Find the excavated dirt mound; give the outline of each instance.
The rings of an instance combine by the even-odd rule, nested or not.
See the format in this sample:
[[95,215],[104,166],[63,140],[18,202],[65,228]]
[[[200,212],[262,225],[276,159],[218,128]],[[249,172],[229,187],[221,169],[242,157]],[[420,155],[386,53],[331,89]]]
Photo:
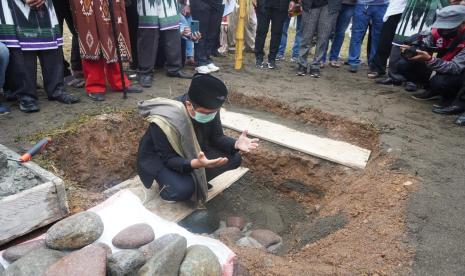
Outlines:
[[[258,151],[244,156],[244,165],[251,169],[250,174],[221,195],[209,205],[221,216],[232,214],[241,214],[259,226],[262,222],[263,214],[272,209],[267,216],[279,213],[283,227],[277,230],[287,242],[281,257],[250,249],[238,248],[230,245],[238,255],[240,261],[248,268],[252,275],[280,275],[375,274],[386,275],[410,273],[413,251],[408,246],[405,234],[405,209],[409,193],[416,185],[415,179],[397,168],[394,161],[378,147],[378,133],[372,126],[349,121],[317,110],[295,108],[264,98],[250,98],[234,92],[230,102],[246,107],[263,106],[265,110],[294,121],[297,127],[301,124],[311,124],[326,129],[327,136],[349,142],[372,150],[373,154],[366,169],[362,171],[354,170],[268,143],[262,143]],[[68,192],[71,207],[74,212],[89,208],[103,199],[101,191],[135,174],[135,159],[138,143],[146,128],[147,123],[134,113],[99,115],[79,127],[59,135],[45,157],[50,160],[56,173],[68,180]],[[234,131],[227,131],[229,135],[238,136]]]

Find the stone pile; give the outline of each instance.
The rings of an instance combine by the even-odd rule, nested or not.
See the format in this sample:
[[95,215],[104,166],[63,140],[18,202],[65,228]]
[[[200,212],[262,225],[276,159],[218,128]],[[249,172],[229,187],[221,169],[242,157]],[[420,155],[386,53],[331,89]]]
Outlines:
[[115,247],[123,250],[113,253],[108,245],[101,243],[95,243],[103,233],[104,228],[103,223],[99,216],[91,212],[82,212],[65,219],[52,226],[47,232],[45,240],[37,240],[12,247],[4,251],[3,256],[10,264],[5,270],[0,266],[0,274],[7,276],[26,276],[35,275],[58,276],[95,276],[152,275],[175,276],[179,275],[206,276],[220,276],[222,272],[221,266],[216,256],[208,247],[200,245],[187,246],[187,242],[185,238],[177,234],[168,234],[156,239],[153,229],[147,224],[137,224],[124,229],[113,238],[112,243]]
[[279,252],[283,245],[282,237],[270,230],[264,229],[257,229],[251,230],[252,226],[252,223],[246,223],[244,218],[237,216],[232,216],[227,218],[225,222],[220,222],[220,228],[214,232],[212,236],[228,243],[233,243],[240,247],[244,247],[260,249],[275,254]]

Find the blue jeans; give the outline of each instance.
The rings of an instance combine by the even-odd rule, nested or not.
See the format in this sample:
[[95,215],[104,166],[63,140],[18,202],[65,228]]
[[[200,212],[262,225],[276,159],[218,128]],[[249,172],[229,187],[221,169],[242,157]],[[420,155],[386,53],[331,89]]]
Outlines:
[[[194,55],[194,42],[191,40],[186,40],[186,53],[185,53],[187,57],[192,58]],[[187,16],[189,17],[186,17],[186,21],[188,22],[190,28],[190,26],[192,21],[192,17],[191,16]]]
[[0,41],[0,91],[2,87],[3,88],[5,80],[5,74],[9,61],[9,51],[7,47],[2,43]]
[[[299,49],[302,37],[302,15],[298,15],[296,19],[296,33],[294,43],[292,50],[292,58],[298,58],[299,54]],[[288,35],[288,31],[290,23],[291,17],[288,17],[284,23],[282,36],[277,56],[284,56],[287,44]]]
[[342,4],[341,9],[338,16],[335,28],[335,31],[329,55],[329,61],[335,61],[339,59],[340,51],[345,38],[345,34],[354,14],[355,5]]
[[360,66],[360,56],[363,37],[364,37],[370,22],[372,23],[371,40],[371,48],[368,60],[370,64],[375,55],[378,44],[383,23],[383,17],[386,11],[388,4],[378,5],[370,5],[356,4],[355,9],[352,27],[352,35],[350,43],[348,63],[353,66]]

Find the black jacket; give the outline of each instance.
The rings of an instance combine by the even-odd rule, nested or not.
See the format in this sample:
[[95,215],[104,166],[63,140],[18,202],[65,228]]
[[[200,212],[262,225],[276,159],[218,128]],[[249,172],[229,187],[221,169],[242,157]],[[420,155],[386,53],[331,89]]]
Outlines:
[[[191,160],[185,159],[178,155],[172,147],[163,131],[155,123],[150,123],[149,127],[139,143],[139,147],[137,161],[137,169],[142,182],[146,187],[150,187],[159,171],[164,167],[166,167],[184,174],[192,173],[192,168],[190,165]],[[213,121],[203,124],[192,120],[197,139],[202,150],[207,152],[209,148],[214,148],[227,153],[231,153],[235,152],[235,144],[236,140],[224,134],[220,119],[219,112]],[[184,103],[187,98],[186,94],[175,99]]]

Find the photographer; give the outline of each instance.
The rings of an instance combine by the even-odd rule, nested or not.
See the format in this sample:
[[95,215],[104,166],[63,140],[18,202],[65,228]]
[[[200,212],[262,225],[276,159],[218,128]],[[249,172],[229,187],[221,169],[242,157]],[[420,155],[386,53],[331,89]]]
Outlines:
[[[421,100],[428,100],[442,98],[442,105],[436,105],[432,112],[443,114],[457,114],[465,110],[465,105],[459,101],[454,100],[463,84],[464,79],[465,59],[465,6],[458,5],[454,5],[443,8],[437,12],[437,18],[432,27],[431,33],[425,36],[420,34],[418,40],[409,45],[403,45],[401,48],[404,59],[397,64],[397,69],[400,74],[408,80],[422,85],[427,89],[423,92],[414,94],[413,98]],[[438,52],[435,58],[433,52]],[[433,71],[435,73],[432,78]]]

